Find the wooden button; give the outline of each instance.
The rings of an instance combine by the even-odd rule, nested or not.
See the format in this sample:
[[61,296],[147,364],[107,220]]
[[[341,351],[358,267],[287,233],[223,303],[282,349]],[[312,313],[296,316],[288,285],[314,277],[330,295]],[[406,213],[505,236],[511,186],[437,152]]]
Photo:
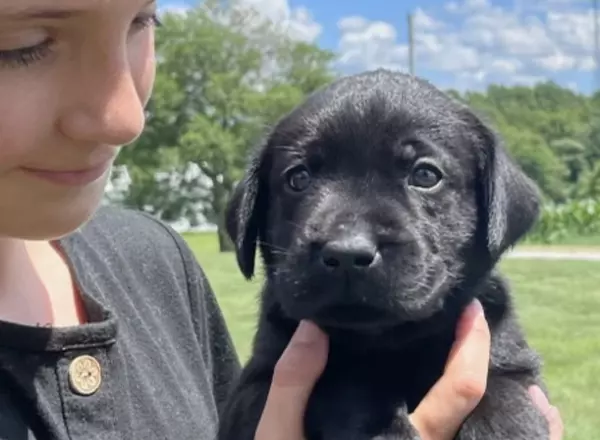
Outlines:
[[90,395],[96,392],[100,387],[102,380],[101,366],[97,360],[91,356],[87,355],[82,355],[72,360],[68,370],[69,378],[69,383],[74,391],[82,395]]

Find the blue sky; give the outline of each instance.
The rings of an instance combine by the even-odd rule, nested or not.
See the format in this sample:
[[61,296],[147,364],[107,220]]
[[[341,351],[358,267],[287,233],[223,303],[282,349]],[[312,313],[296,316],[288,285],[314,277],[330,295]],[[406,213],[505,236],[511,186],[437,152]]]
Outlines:
[[[440,86],[463,89],[481,89],[490,83],[513,84],[529,84],[549,79],[585,93],[600,87],[596,79],[593,49],[593,18],[590,0],[326,0],[243,0],[289,27],[296,37],[312,41],[339,54],[338,69],[348,73],[381,66],[400,69],[407,69],[407,12],[413,12],[415,19],[416,73],[429,79]],[[195,2],[191,0],[158,0],[161,7],[184,7]]]

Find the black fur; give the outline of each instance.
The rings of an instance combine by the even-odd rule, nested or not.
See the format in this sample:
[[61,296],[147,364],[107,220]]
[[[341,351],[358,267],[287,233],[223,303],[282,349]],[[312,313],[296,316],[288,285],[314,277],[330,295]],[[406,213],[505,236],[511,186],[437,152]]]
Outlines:
[[[482,301],[492,333],[490,373],[485,398],[464,424],[457,437],[461,440],[540,440],[548,438],[546,421],[529,400],[526,387],[534,383],[542,385],[539,359],[527,344],[512,311],[508,286],[493,269],[502,254],[532,227],[539,212],[538,190],[511,160],[493,131],[473,112],[424,81],[407,75],[380,70],[341,79],[314,94],[279,122],[252,159],[247,173],[236,189],[227,211],[227,229],[236,246],[239,266],[247,278],[253,277],[256,246],[260,247],[267,278],[261,297],[261,313],[252,355],[222,419],[219,440],[252,440],[264,405],[274,368],[300,319],[312,319],[330,335],[329,363],[309,402],[305,423],[307,440],[419,439],[406,419],[441,374],[454,337],[457,318],[474,296]],[[423,159],[443,172],[441,184],[428,190],[415,186],[415,169]],[[289,188],[287,171],[299,166],[311,172],[298,178],[303,192]]]

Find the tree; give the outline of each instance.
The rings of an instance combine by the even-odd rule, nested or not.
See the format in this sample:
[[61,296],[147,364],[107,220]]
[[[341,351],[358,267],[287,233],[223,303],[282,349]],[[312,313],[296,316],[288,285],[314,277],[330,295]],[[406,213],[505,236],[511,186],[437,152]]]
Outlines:
[[[122,201],[127,205],[148,211],[168,221],[186,218],[193,224],[205,219],[218,226],[221,250],[231,247],[223,231],[223,210],[234,186],[243,173],[249,148],[260,141],[268,127],[288,112],[309,94],[336,78],[332,63],[335,55],[311,43],[291,39],[280,27],[237,1],[206,0],[185,14],[168,14],[163,17],[164,26],[157,31],[158,72],[153,96],[147,110],[147,125],[144,135],[121,153],[118,164],[126,167],[132,182]],[[451,96],[467,104],[494,126],[505,140],[508,149],[526,173],[535,180],[549,201],[561,203],[570,198],[598,197],[600,149],[600,93],[589,97],[546,81],[532,87],[491,85],[485,91],[461,93],[455,90],[448,91]]]
[[576,184],[579,180],[581,173],[587,169],[586,154],[586,147],[580,142],[574,139],[568,138],[560,138],[550,142],[550,146],[555,155],[564,163],[568,170],[568,175],[567,180],[572,184]]
[[581,177],[580,183],[575,190],[573,196],[578,199],[587,199],[600,200],[600,162],[596,162],[593,167],[586,170]]
[[[467,92],[462,97],[467,103],[487,117],[505,139],[509,149],[525,172],[536,181],[546,196],[552,201],[561,202],[570,196],[579,184],[579,179],[590,166],[594,156],[592,145],[600,145],[589,140],[596,134],[589,126],[594,105],[590,99],[551,82],[539,83],[533,87],[492,85],[484,92]],[[600,141],[600,129],[597,137]]]
[[[155,93],[148,111],[148,130],[134,146],[128,148],[120,163],[125,164],[133,175],[133,184],[125,202],[139,208],[152,204],[150,211],[173,220],[184,215],[194,222],[198,214],[217,224],[221,251],[231,248],[223,227],[224,208],[234,186],[244,170],[248,150],[262,135],[265,127],[290,110],[308,94],[330,81],[334,77],[330,65],[334,55],[311,44],[291,39],[272,23],[252,10],[235,3],[224,5],[217,1],[208,1],[184,14],[167,14],[163,19],[163,27],[157,31],[157,53],[159,61]],[[183,178],[178,178],[193,165],[198,172]],[[156,177],[158,171],[164,171],[162,180]]]

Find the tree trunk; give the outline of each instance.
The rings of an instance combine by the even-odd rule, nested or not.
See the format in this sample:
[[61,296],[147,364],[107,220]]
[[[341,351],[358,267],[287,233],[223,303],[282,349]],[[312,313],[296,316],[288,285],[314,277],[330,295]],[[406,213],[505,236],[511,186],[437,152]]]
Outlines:
[[211,218],[216,222],[217,226],[218,241],[219,247],[219,252],[228,252],[235,251],[235,245],[230,239],[227,233],[225,223],[225,213],[229,195],[231,193],[232,185],[228,182],[218,181],[219,174],[212,175],[206,171],[205,173],[211,180],[213,184],[212,191],[212,200],[211,204],[212,212]]
[[226,195],[228,192],[224,185],[217,183],[215,178],[213,180],[213,211],[217,219],[217,228],[219,247],[219,252],[230,252],[235,250],[235,246],[228,236],[225,225],[225,211],[227,199]]
[[223,221],[220,221],[218,225],[218,231],[217,229],[219,244],[219,252],[231,252],[235,250],[235,246],[228,236],[224,226]]

